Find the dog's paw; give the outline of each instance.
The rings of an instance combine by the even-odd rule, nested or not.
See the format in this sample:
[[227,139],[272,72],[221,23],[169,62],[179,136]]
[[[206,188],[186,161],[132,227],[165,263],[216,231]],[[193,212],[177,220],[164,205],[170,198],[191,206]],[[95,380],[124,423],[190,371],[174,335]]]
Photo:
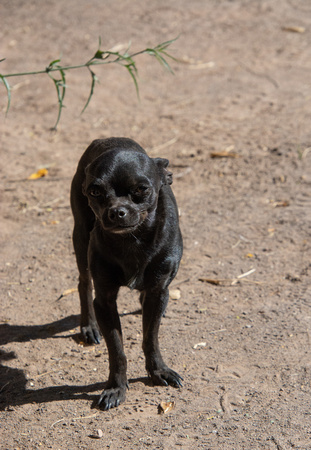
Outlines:
[[83,341],[88,344],[99,344],[101,339],[101,336],[97,326],[98,325],[92,324],[89,325],[81,327],[81,330]]
[[149,370],[149,374],[151,378],[153,383],[156,385],[161,385],[166,386],[170,385],[177,388],[181,388],[183,379],[178,373],[171,369],[167,367],[166,367],[161,368],[156,370],[150,371]]
[[125,396],[126,391],[126,387],[119,387],[115,388],[109,388],[104,390],[100,396],[97,405],[97,407],[105,411],[110,409],[114,407],[119,407],[120,403],[124,402],[126,395]]

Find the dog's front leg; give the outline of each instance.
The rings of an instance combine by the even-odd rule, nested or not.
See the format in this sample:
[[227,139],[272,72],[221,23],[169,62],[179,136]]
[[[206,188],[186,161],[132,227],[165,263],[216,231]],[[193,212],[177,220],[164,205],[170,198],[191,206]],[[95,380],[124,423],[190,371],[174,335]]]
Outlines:
[[80,300],[81,310],[80,326],[83,339],[85,342],[91,344],[100,342],[100,333],[96,322],[93,304],[92,286],[91,275],[88,266],[88,260],[87,255],[88,251],[89,233],[88,228],[76,222],[73,233],[73,241],[76,257],[79,273],[79,281],[78,288]]
[[124,353],[121,326],[119,316],[117,309],[116,301],[118,289],[108,291],[99,289],[95,282],[95,287],[96,297],[94,301],[94,307],[98,323],[107,345],[109,357],[109,378],[107,384],[98,401],[98,406],[105,410],[116,407],[125,400],[126,389],[128,386],[126,373],[127,365],[126,357]]
[[168,289],[155,288],[143,292],[141,297],[143,316],[143,349],[146,360],[146,369],[154,384],[168,386],[166,385],[171,385],[175,387],[182,387],[182,377],[177,373],[166,365],[163,361],[159,347],[158,335],[161,319],[166,308],[169,295]]

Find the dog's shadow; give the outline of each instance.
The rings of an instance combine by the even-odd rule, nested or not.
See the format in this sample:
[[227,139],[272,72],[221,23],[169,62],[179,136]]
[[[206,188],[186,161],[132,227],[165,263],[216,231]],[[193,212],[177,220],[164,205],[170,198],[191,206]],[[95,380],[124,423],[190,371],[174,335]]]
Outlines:
[[[24,342],[37,339],[58,338],[62,338],[65,337],[59,334],[73,329],[79,326],[80,320],[80,315],[72,315],[54,322],[43,325],[12,325],[5,323],[0,324],[0,345],[5,345],[11,342]],[[140,310],[120,314],[120,317],[131,315],[141,314],[141,308]],[[78,335],[72,336],[75,340],[78,340]]]
[[[0,349],[0,410],[4,410],[12,408],[16,406],[31,403],[45,403],[57,401],[80,399],[86,400],[92,403],[92,407],[96,406],[98,397],[98,391],[102,391],[105,387],[105,382],[100,382],[88,385],[65,385],[49,387],[35,390],[26,388],[28,381],[23,371],[19,369],[6,366],[3,362],[18,358],[14,352],[6,352]],[[0,344],[4,345],[11,342],[25,342],[29,340],[52,338],[62,338],[65,336],[54,335],[73,329],[79,325],[79,315],[73,315],[55,322],[44,325],[24,326],[20,326],[5,324],[0,324]],[[129,384],[139,382],[143,382],[146,386],[151,384],[149,378],[144,378],[130,379]],[[70,338],[77,339],[77,335]]]
[[79,315],[72,315],[54,322],[43,325],[11,325],[6,323],[0,324],[0,345],[4,345],[13,342],[25,342],[31,340],[51,338],[61,338],[64,336],[54,336],[54,335],[76,328],[79,324]]

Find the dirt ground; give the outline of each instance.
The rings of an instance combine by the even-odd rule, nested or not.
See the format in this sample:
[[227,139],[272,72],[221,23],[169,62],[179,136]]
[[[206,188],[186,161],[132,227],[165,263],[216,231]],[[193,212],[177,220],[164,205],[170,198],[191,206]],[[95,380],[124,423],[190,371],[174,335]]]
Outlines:
[[[303,0],[191,0],[122,1],[102,0],[48,0],[1,0],[0,9],[1,74],[41,69],[60,56],[65,65],[84,63],[96,52],[100,35],[103,50],[130,43],[133,52],[179,36],[169,50],[179,61],[172,61],[174,76],[165,71],[149,56],[138,57],[140,102],[127,72],[119,66],[112,65],[95,69],[100,82],[85,114],[80,114],[88,95],[90,76],[85,68],[68,73],[65,106],[57,133],[50,131],[56,120],[57,102],[53,84],[46,75],[11,78],[12,92],[11,110],[5,119],[6,98],[4,86],[0,86],[1,180],[1,367],[0,371],[1,449],[263,449],[268,450],[311,449],[311,354],[310,347],[311,317],[310,300],[311,246],[311,5]],[[183,389],[153,387],[146,376],[141,346],[141,320],[137,293],[124,289],[118,298],[128,363],[129,389],[125,403],[107,413],[92,407],[109,375],[106,344],[86,347],[80,343],[76,268],[71,239],[73,221],[69,205],[69,186],[80,155],[94,138],[125,136],[136,140],[153,156],[168,157],[174,176],[173,188],[178,201],[184,244],[183,261],[171,289],[180,291],[180,299],[171,299],[159,333],[165,361],[184,377]],[[158,415],[158,403],[175,401],[175,408],[166,414]],[[26,178],[43,166],[49,170],[47,177],[31,181]]]

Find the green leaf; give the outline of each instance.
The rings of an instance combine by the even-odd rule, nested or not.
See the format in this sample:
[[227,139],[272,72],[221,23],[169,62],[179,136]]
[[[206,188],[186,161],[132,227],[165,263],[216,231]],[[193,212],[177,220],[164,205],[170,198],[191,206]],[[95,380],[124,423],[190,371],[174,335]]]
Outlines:
[[98,80],[98,79],[95,73],[88,67],[89,70],[91,74],[92,78],[90,93],[86,103],[81,113],[82,114],[86,109],[89,104],[94,92],[95,85]]
[[139,88],[136,75],[137,75],[137,70],[135,64],[131,63],[127,64],[124,65],[124,66],[128,71],[134,83],[136,91],[137,96],[139,99]]
[[178,35],[177,37],[170,40],[169,40],[157,45],[155,48],[157,50],[163,50],[167,48],[168,47],[180,37]]
[[146,51],[149,55],[155,57],[161,65],[165,67],[169,72],[173,74],[174,73],[172,69],[166,60],[162,55],[161,53],[162,53],[167,57],[171,57],[169,58],[174,59],[172,56],[165,52],[161,50],[157,49],[157,47],[153,48],[147,48]]
[[56,65],[62,60],[58,59],[56,60],[55,60],[49,63],[49,64],[46,69],[47,73],[48,72],[52,69],[56,67]]
[[51,73],[48,72],[48,74],[52,80],[55,86],[57,92],[58,104],[58,114],[56,122],[53,128],[51,129],[56,130],[57,126],[60,120],[62,109],[64,106],[63,101],[65,96],[66,90],[66,84],[65,71],[61,68],[59,68],[60,76],[61,74],[61,78],[60,80],[53,77]]
[[4,76],[0,74],[0,78],[4,85],[7,91],[8,102],[7,103],[6,115],[7,115],[10,107],[11,99],[11,89],[9,84],[5,77],[6,76]]
[[98,50],[93,57],[92,60],[97,59],[103,60],[108,58],[109,56],[108,52],[106,51],[104,51]]

